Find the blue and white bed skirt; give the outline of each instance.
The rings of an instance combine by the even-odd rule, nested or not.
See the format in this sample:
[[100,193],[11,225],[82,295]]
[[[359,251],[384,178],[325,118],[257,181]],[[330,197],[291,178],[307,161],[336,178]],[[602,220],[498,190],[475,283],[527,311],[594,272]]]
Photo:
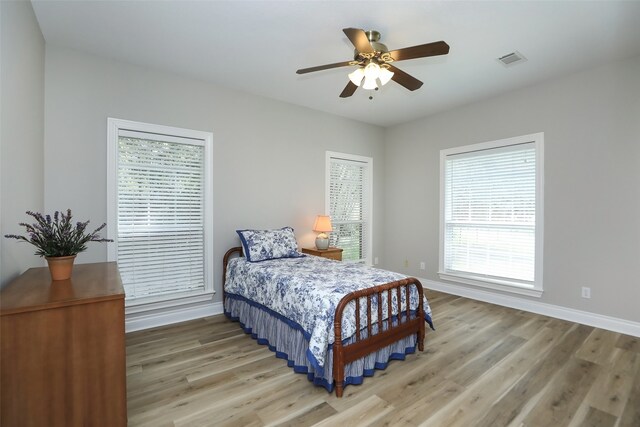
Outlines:
[[[334,386],[332,374],[333,364],[333,354],[330,346],[324,367],[320,367],[308,350],[309,344],[308,335],[299,325],[261,305],[237,295],[226,295],[225,301],[225,315],[232,320],[239,321],[245,332],[257,340],[258,344],[267,345],[269,349],[275,353],[276,357],[287,360],[288,366],[293,368],[294,372],[307,374],[308,379],[316,385],[325,387],[331,393]],[[364,377],[373,376],[376,369],[385,369],[390,360],[404,360],[406,354],[415,353],[417,337],[413,334],[378,351],[370,354],[345,366],[345,386],[351,384],[361,384]],[[343,341],[343,343],[352,342],[352,338]]]

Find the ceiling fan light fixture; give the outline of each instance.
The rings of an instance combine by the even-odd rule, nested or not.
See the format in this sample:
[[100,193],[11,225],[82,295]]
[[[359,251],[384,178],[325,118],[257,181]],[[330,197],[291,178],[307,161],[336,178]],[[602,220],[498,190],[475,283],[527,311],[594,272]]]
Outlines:
[[358,68],[348,75],[348,76],[351,82],[357,86],[360,86],[365,75],[364,71],[362,68]]
[[390,51],[385,44],[380,43],[380,33],[373,30],[365,32],[361,28],[343,28],[343,32],[355,48],[352,60],[301,69],[296,70],[297,75],[347,66],[356,66],[358,69],[349,74],[349,81],[339,96],[343,98],[351,97],[359,87],[369,90],[377,90],[383,85],[392,80],[410,91],[415,91],[423,85],[421,81],[390,64],[399,61],[443,55],[449,54],[449,46],[444,40]]
[[394,74],[394,73],[385,68],[381,68],[379,78],[381,85],[385,85],[386,84],[390,81]]

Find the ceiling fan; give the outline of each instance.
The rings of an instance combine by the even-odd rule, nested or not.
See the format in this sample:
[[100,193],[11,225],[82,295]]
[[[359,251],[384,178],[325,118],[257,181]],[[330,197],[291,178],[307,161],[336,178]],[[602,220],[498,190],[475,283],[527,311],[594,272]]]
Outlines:
[[443,41],[436,42],[389,51],[386,45],[379,42],[381,34],[375,30],[367,31],[355,28],[346,28],[342,30],[355,47],[354,60],[301,69],[297,70],[297,74],[302,74],[346,66],[359,66],[356,70],[349,74],[349,82],[339,96],[345,98],[352,96],[358,87],[368,90],[378,90],[378,82],[383,86],[391,79],[411,91],[414,91],[422,86],[423,82],[395,67],[392,63],[399,61],[447,54],[449,50],[449,45]]

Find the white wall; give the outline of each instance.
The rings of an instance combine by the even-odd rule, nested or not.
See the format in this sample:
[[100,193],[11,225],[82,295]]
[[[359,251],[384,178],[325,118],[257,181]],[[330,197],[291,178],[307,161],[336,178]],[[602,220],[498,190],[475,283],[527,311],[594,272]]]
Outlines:
[[[44,107],[44,65],[45,43],[29,1],[0,1],[0,35],[1,41],[0,78],[0,185],[1,189],[0,224],[1,234],[23,234],[24,228],[18,226],[18,222],[30,222],[25,210],[43,211],[43,151]],[[2,237],[0,245],[0,286],[4,286],[27,268],[42,265],[42,260],[34,255],[35,247]]]
[[[48,45],[46,53],[45,110],[45,209],[49,211],[71,208],[78,220],[90,219],[95,226],[106,221],[106,117],[110,117],[214,132],[214,255],[216,300],[220,300],[222,256],[227,249],[240,243],[234,231],[239,228],[265,228],[294,226],[300,245],[312,246],[316,235],[311,230],[316,215],[324,212],[325,188],[325,151],[330,150],[374,157],[374,256],[382,257],[383,179],[383,132],[381,128],[176,76]],[[106,246],[95,244],[77,258],[79,262],[106,261]]]
[[[545,186],[544,287],[543,302],[633,321],[640,321],[640,145],[640,56],[499,96],[495,98],[387,129],[385,149],[386,186],[385,235],[385,268],[437,281],[439,229],[439,150],[448,148],[538,132],[545,132]],[[579,291],[582,286],[590,287],[592,299],[582,299]],[[420,261],[426,261],[427,272],[417,269]],[[404,268],[404,259],[409,260],[409,268]]]
[[[437,281],[438,247],[439,153],[440,149],[537,132],[545,132],[545,213],[544,302],[640,322],[640,316],[640,190],[640,57],[617,62],[385,130],[380,128],[160,72],[104,59],[48,45],[44,61],[44,44],[29,2],[0,2],[2,47],[1,66],[1,222],[2,234],[18,231],[26,209],[51,211],[72,208],[78,220],[90,218],[95,226],[106,220],[106,117],[113,117],[214,132],[214,200],[216,291],[220,290],[220,262],[225,249],[238,243],[235,228],[295,226],[301,245],[312,245],[314,236],[310,229],[315,215],[324,211],[324,150],[333,150],[374,157],[374,257],[380,257],[382,267]],[[2,238],[2,284],[38,261],[30,247]],[[106,247],[93,244],[78,262],[105,261]],[[579,297],[580,286],[591,286],[592,300]],[[427,272],[417,269],[420,261],[427,262]]]

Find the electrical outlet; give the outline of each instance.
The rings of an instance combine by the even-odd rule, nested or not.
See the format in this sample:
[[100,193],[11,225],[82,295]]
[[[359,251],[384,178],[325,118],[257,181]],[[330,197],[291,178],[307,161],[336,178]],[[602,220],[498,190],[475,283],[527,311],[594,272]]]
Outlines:
[[588,287],[582,287],[582,298],[590,299],[591,297],[590,288]]
[[374,265],[378,265],[379,263],[379,259],[380,258],[376,257],[374,259]]
[[404,261],[404,267],[407,268],[409,267],[409,262],[406,258]]
[[426,266],[425,262],[420,262],[420,270],[426,270]]

